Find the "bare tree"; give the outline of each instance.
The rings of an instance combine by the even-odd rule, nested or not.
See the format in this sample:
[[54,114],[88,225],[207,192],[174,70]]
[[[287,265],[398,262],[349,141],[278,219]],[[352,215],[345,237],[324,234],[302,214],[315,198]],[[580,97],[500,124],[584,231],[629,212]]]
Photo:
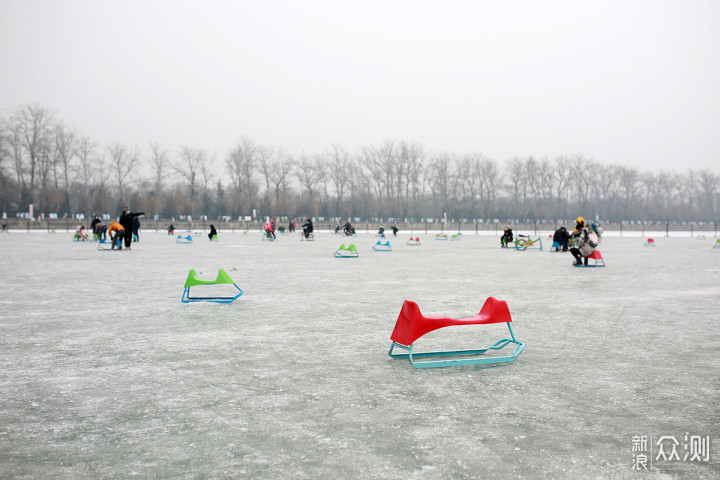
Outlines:
[[239,143],[231,150],[226,160],[226,167],[231,179],[234,188],[244,201],[243,207],[250,210],[255,200],[256,188],[253,181],[253,175],[255,171],[257,159],[257,148],[254,142],[247,137],[243,137]]
[[451,191],[454,180],[454,174],[452,170],[453,158],[449,153],[442,153],[433,155],[428,166],[429,184],[435,204],[440,206],[440,211],[435,211],[435,215],[442,215],[447,212],[451,203]]
[[153,172],[153,207],[156,215],[160,213],[161,209],[161,201],[165,186],[167,171],[169,164],[169,153],[162,148],[157,142],[152,142],[150,145],[150,155],[149,159]]
[[[35,104],[31,104],[20,108],[12,117],[14,141],[16,142],[15,149],[15,157],[18,173],[22,178],[22,184],[27,187],[31,195],[36,195],[36,178],[50,171],[49,153],[54,119],[54,114],[48,109]],[[24,181],[27,174],[28,181]]]
[[265,182],[265,189],[262,194],[265,198],[265,203],[270,204],[270,192],[272,191],[271,184],[271,172],[275,166],[274,158],[275,154],[272,148],[260,146],[256,148],[258,164],[260,165],[260,171]]
[[127,195],[127,184],[136,164],[138,160],[138,156],[135,149],[131,149],[119,142],[114,142],[106,148],[106,153],[108,157],[108,163],[117,183],[118,195],[118,200],[127,204],[129,201],[129,195]]
[[330,155],[330,161],[328,162],[329,174],[334,186],[337,201],[336,208],[339,215],[351,215],[352,210],[344,211],[343,207],[343,203],[346,185],[348,184],[350,171],[350,165],[348,153],[339,145],[333,145]]
[[[187,189],[190,201],[191,216],[195,219],[195,211],[196,199],[198,191],[198,184],[201,180],[201,176],[206,175],[207,169],[208,157],[205,151],[187,146],[182,146],[178,155],[176,163],[173,166],[174,170],[187,182]],[[204,181],[206,185],[208,178],[205,176]]]
[[300,184],[307,196],[307,207],[311,210],[313,215],[316,216],[318,211],[317,194],[320,181],[319,173],[316,167],[316,163],[306,156],[303,156],[297,168],[296,173]]
[[718,221],[718,188],[720,185],[720,177],[712,172],[708,169],[703,169],[698,172],[698,184],[701,202],[701,207],[703,211],[703,217],[707,220]]
[[56,167],[60,169],[63,183],[64,207],[64,211],[72,211],[71,205],[70,192],[76,171],[75,160],[77,152],[77,142],[75,133],[67,129],[62,123],[57,123],[55,130],[55,136]]
[[268,172],[268,177],[274,193],[274,206],[276,214],[282,211],[287,211],[288,205],[280,201],[282,195],[286,203],[289,190],[288,180],[293,168],[294,162],[293,157],[283,150],[278,150],[273,158],[272,165]]
[[83,192],[85,196],[87,196],[90,188],[95,168],[94,167],[94,163],[98,160],[94,157],[94,153],[96,146],[88,137],[83,136],[78,139],[75,152],[79,165],[79,172],[83,187]]

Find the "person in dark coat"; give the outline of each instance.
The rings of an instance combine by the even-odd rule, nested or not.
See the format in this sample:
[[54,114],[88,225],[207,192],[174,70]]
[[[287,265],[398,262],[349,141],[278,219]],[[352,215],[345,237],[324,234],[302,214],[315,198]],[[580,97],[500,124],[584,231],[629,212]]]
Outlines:
[[135,217],[133,218],[132,219],[132,225],[133,237],[135,242],[139,242],[139,235],[140,223],[139,218]]
[[94,215],[94,218],[91,223],[90,228],[94,235],[98,235],[98,230],[97,225],[101,223],[101,220],[100,220],[98,215]]
[[510,244],[513,240],[513,233],[511,228],[507,225],[505,225],[503,234],[501,237],[501,247],[507,247],[509,242]]
[[125,245],[126,249],[130,249],[133,237],[133,219],[142,215],[144,215],[144,212],[139,212],[131,213],[129,207],[126,206],[120,218],[119,222],[121,226],[123,226],[125,233],[124,237],[125,239]]
[[209,239],[212,241],[217,235],[217,231],[213,223],[210,226],[210,231],[208,235]]
[[314,230],[312,221],[308,216],[306,223],[302,225],[303,231],[305,238],[309,238],[309,236],[313,231]]
[[562,246],[562,251],[567,252],[569,247],[569,240],[571,237],[571,235],[563,225],[557,230],[556,230],[553,236],[553,241],[559,244],[558,250]]

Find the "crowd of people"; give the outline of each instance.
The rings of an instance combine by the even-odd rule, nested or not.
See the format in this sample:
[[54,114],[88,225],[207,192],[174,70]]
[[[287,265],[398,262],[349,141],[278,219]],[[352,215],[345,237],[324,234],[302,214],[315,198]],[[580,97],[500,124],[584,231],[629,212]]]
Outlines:
[[[574,258],[573,266],[588,265],[588,258],[598,246],[602,233],[602,228],[593,223],[587,225],[584,218],[580,216],[576,220],[575,229],[570,233],[565,226],[560,226],[553,234],[553,246],[557,251],[570,252]],[[111,243],[111,249],[130,250],[133,242],[139,242],[140,223],[139,218],[145,212],[133,212],[126,206],[117,221],[112,221],[107,225],[95,214],[90,227],[94,240],[105,242],[109,235]],[[505,225],[500,239],[502,247],[506,247],[516,239],[510,225]],[[276,239],[276,222],[274,218],[268,218],[263,227],[264,232],[267,238]],[[312,219],[308,217],[302,227],[302,234],[305,239],[311,239],[314,231]],[[75,240],[88,240],[88,235],[85,229],[85,224],[77,227],[75,234]],[[355,229],[348,220],[342,227],[343,234],[349,236],[356,234]],[[216,227],[211,223],[208,238],[212,241],[217,239],[218,233]],[[176,227],[171,223],[167,229],[168,234],[173,235]],[[287,229],[291,233],[295,231],[295,223],[290,221]],[[397,236],[398,228],[393,224],[391,228],[394,236]],[[385,230],[381,224],[378,231],[378,235],[383,235]],[[336,224],[335,233],[339,233],[341,227]],[[284,232],[284,228],[280,227],[279,231]],[[3,231],[7,228],[4,224]]]
[[[553,233],[553,247],[558,251],[562,249],[563,252],[570,251],[574,258],[573,266],[588,265],[588,258],[595,250],[599,244],[602,233],[602,227],[598,226],[594,223],[588,226],[582,216],[576,218],[576,224],[572,233],[568,231],[564,225],[560,227]],[[500,239],[501,243],[501,247],[506,247],[514,241],[514,236],[511,228],[505,224],[503,233]]]

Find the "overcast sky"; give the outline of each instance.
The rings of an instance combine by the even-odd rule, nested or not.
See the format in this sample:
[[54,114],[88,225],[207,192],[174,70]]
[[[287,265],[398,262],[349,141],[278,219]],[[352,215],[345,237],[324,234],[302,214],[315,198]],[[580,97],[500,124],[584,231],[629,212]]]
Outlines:
[[0,109],[13,109],[31,102],[53,109],[59,118],[102,145],[116,140],[145,150],[153,140],[172,152],[182,145],[204,148],[222,157],[244,135],[267,146],[281,146],[294,153],[322,151],[337,143],[352,151],[390,139],[420,142],[428,151],[478,152],[500,161],[515,156],[550,157],[578,152],[604,163],[621,163],[649,170],[720,169],[720,0],[514,1],[229,1],[0,0]]

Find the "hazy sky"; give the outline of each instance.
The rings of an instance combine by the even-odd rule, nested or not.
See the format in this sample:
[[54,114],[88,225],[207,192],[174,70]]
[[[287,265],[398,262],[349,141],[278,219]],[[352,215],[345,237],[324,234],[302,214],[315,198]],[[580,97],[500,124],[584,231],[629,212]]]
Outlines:
[[11,109],[33,102],[55,110],[59,118],[101,144],[116,141],[146,149],[151,140],[174,152],[181,145],[205,148],[221,157],[244,135],[267,146],[282,146],[294,153],[322,151],[337,143],[351,150],[389,140],[417,141],[430,151],[478,152],[500,161],[515,156],[547,156],[580,153],[604,163],[624,163],[644,169],[684,172],[689,168],[720,168],[720,0],[506,1],[234,1],[0,0],[0,109]]

